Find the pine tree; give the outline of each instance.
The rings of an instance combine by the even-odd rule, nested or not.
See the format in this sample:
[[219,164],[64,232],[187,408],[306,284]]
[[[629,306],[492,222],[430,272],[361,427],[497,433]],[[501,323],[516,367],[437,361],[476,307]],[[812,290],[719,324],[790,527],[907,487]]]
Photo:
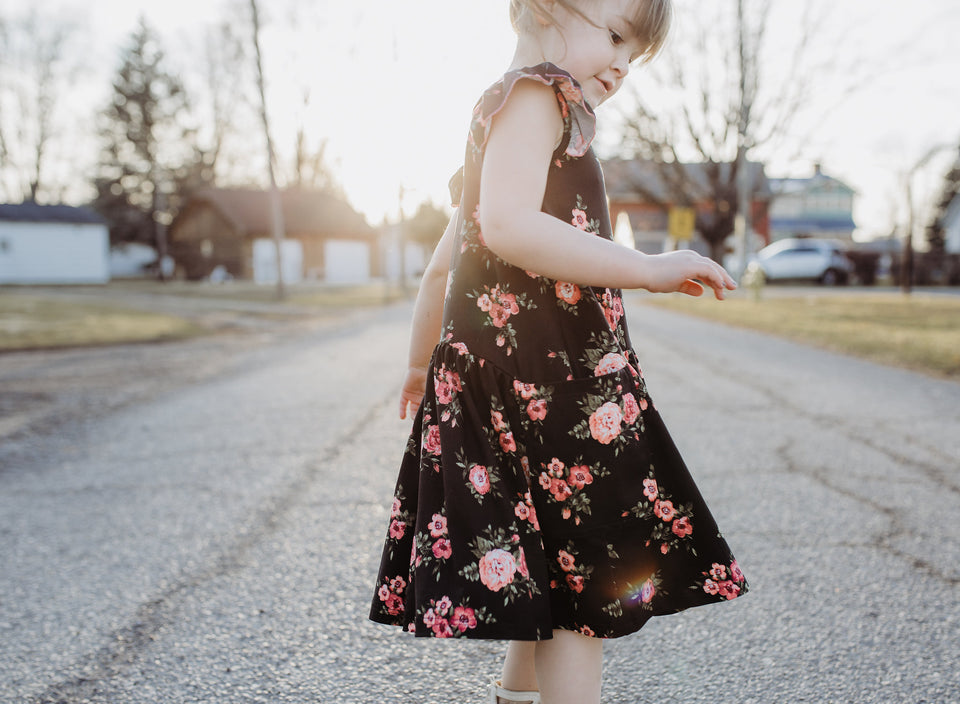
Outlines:
[[960,196],[960,152],[944,178],[944,183],[934,211],[934,217],[926,232],[928,243],[932,252],[943,254],[945,245],[943,226],[943,220],[952,201]]
[[[187,98],[180,79],[164,67],[164,54],[152,29],[142,19],[122,55],[121,64],[114,79],[112,100],[102,114],[101,135],[103,146],[96,184],[98,195],[94,206],[109,222],[111,242],[144,242],[156,247],[159,264],[166,254],[166,226],[172,218],[171,196],[176,194],[176,177],[198,158],[192,133],[183,123],[187,106]],[[162,266],[158,266],[159,275],[163,278]]]

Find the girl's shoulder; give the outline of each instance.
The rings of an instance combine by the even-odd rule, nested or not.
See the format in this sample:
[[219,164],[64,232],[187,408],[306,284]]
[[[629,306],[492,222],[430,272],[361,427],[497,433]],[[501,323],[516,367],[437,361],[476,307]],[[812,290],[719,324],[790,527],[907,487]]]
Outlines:
[[482,151],[489,136],[492,120],[507,102],[512,92],[522,79],[533,80],[553,88],[564,125],[563,151],[571,157],[580,157],[586,153],[596,133],[596,122],[594,113],[584,99],[580,84],[568,73],[550,62],[522,68],[509,71],[485,91],[475,106],[471,125],[470,140],[476,150]]

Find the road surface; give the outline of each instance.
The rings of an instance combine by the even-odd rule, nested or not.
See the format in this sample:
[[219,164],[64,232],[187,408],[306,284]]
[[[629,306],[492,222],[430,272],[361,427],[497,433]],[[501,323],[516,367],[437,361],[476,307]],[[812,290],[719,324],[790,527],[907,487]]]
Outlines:
[[[204,372],[119,403],[55,416],[58,421],[4,441],[0,461],[0,702],[308,702],[375,704],[481,702],[487,680],[498,671],[502,647],[497,643],[424,641],[366,621],[396,471],[409,424],[395,417],[395,399],[405,360],[409,304],[360,313],[351,324],[321,326],[250,347],[242,339],[192,353]],[[857,702],[960,702],[960,386],[659,310],[634,301],[626,309],[651,392],[752,586],[746,598],[653,620],[638,634],[605,644],[605,702]],[[50,371],[64,355],[82,379],[85,357],[56,352],[44,358]]]

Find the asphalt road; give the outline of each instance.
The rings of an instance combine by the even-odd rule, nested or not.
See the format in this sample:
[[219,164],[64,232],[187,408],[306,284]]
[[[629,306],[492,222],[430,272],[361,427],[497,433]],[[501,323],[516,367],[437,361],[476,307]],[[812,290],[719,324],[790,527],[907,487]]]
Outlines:
[[[97,412],[68,414],[0,451],[0,702],[190,702],[481,703],[486,681],[498,670],[502,644],[424,641],[365,621],[395,477],[408,426],[395,418],[394,402],[405,358],[408,304],[364,314],[351,325],[321,327],[255,346],[218,345],[208,373]],[[604,702],[931,702],[960,702],[960,385],[883,367],[631,303],[626,310],[651,392],[749,580],[753,591],[742,599],[653,620],[639,634],[606,643]]]

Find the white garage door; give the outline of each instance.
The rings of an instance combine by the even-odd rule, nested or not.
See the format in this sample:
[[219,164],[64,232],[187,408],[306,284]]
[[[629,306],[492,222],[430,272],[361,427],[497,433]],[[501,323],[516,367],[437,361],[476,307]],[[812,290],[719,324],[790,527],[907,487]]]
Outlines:
[[325,269],[324,274],[324,281],[331,283],[363,283],[369,281],[370,275],[370,245],[365,242],[342,240],[330,240],[325,243],[324,254]]

